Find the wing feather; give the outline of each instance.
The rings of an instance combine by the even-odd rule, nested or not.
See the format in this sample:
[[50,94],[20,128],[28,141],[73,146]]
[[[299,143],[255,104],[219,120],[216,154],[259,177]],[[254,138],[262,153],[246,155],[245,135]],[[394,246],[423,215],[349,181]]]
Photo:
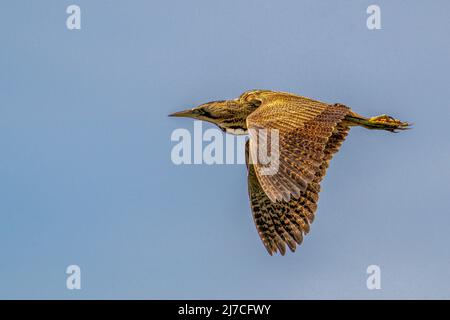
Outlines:
[[[337,126],[349,112],[349,108],[343,105],[330,105],[307,98],[291,94],[267,91],[256,91],[252,94],[248,94],[240,98],[245,100],[258,99],[260,106],[254,112],[247,117],[247,125],[250,135],[250,152],[255,162],[255,174],[262,188],[272,202],[281,201],[289,202],[292,196],[297,199],[314,179],[324,159],[324,150],[327,142]],[[265,174],[263,170],[266,166],[260,162],[258,150],[260,145],[266,145],[268,150],[277,150],[277,160],[278,170],[272,174]],[[264,136],[259,133],[262,128],[270,132],[278,132],[278,142],[269,139],[270,133]]]
[[292,198],[289,202],[282,201],[272,202],[263,189],[256,174],[255,164],[252,164],[248,140],[246,146],[246,159],[248,171],[248,188],[251,207],[254,221],[259,235],[263,243],[270,255],[279,251],[283,256],[285,253],[285,243],[293,253],[297,245],[301,244],[305,235],[310,232],[310,225],[313,221],[317,207],[317,203],[319,199],[320,183],[326,173],[330,161],[332,157],[338,150],[348,133],[350,127],[338,124],[334,133],[330,136],[323,151],[324,155],[323,160],[319,167],[312,182],[308,184],[306,190],[300,193],[298,199]]

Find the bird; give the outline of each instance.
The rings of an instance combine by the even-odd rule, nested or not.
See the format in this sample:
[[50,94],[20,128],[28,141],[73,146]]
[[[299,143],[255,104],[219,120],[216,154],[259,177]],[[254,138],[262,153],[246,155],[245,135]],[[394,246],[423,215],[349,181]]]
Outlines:
[[[254,223],[264,246],[270,255],[278,253],[285,255],[287,246],[291,252],[295,252],[297,246],[301,244],[315,218],[321,186],[321,182],[325,175],[331,159],[340,148],[347,136],[351,127],[360,126],[368,129],[383,130],[395,132],[412,128],[410,123],[401,121],[385,114],[369,118],[359,115],[346,105],[338,103],[330,104],[291,93],[266,90],[251,90],[245,92],[235,99],[212,101],[187,110],[176,112],[168,115],[174,117],[185,117],[209,122],[216,125],[224,132],[236,135],[247,134],[250,138],[246,141],[245,152],[249,201]],[[259,130],[277,131],[278,139],[271,142],[277,151],[277,169],[275,173],[265,174],[266,165],[257,159],[260,146],[257,142],[258,137],[255,133]]]

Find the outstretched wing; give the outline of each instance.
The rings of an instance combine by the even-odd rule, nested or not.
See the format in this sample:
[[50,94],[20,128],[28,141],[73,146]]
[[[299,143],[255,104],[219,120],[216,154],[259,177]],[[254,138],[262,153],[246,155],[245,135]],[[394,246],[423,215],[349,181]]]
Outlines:
[[303,236],[309,232],[311,223],[313,222],[319,196],[320,188],[320,183],[326,173],[326,170],[332,157],[338,150],[348,133],[349,127],[341,125],[337,125],[335,132],[329,138],[323,151],[324,155],[323,160],[311,183],[309,183],[305,191],[302,191],[297,199],[294,198],[287,202],[284,201],[272,202],[262,188],[256,175],[255,167],[252,163],[249,151],[249,141],[247,141],[246,148],[246,157],[248,172],[248,188],[251,207],[254,221],[259,235],[270,255],[279,250],[283,256],[286,250],[286,244],[293,253],[297,244],[301,244],[303,240]]
[[[327,142],[337,126],[349,112],[349,108],[341,104],[330,105],[307,98],[291,94],[267,91],[255,91],[255,93],[240,98],[248,100],[257,100],[259,108],[247,117],[247,125],[250,135],[250,153],[255,163],[254,167],[255,175],[268,198],[273,202],[280,201],[290,202],[291,196],[298,199],[302,192],[306,191],[309,184],[313,181],[323,162],[325,154],[324,152]],[[258,150],[262,144],[268,144],[268,149],[277,151],[277,169],[275,173],[267,174],[263,171],[266,167],[260,162]],[[278,142],[268,139],[262,140],[261,129],[278,133]]]

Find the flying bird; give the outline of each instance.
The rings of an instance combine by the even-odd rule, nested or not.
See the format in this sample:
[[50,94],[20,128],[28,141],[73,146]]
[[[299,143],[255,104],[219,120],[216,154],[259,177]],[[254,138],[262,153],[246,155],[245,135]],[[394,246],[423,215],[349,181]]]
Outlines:
[[[410,128],[410,124],[385,115],[368,118],[359,115],[343,104],[329,104],[294,94],[265,90],[254,90],[243,93],[238,99],[207,102],[192,109],[177,112],[169,115],[175,117],[185,117],[211,122],[225,132],[232,134],[249,134],[250,137],[246,144],[246,159],[248,175],[248,190],[254,222],[259,235],[270,256],[278,251],[284,256],[287,247],[293,252],[310,230],[310,226],[314,219],[320,192],[320,184],[325,175],[330,161],[345,139],[351,127],[360,126],[369,129],[377,129],[395,132]],[[278,132],[278,139],[267,143],[277,147],[277,169],[275,173],[265,174],[266,166],[256,160],[260,146],[256,143],[257,135],[251,133],[261,129]]]

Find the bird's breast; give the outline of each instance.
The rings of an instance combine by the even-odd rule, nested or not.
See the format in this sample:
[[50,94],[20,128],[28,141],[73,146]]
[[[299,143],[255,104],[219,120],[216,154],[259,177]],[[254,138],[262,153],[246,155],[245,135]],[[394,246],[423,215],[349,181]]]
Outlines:
[[226,132],[230,134],[237,135],[246,135],[248,132],[249,131],[242,128],[226,128]]

